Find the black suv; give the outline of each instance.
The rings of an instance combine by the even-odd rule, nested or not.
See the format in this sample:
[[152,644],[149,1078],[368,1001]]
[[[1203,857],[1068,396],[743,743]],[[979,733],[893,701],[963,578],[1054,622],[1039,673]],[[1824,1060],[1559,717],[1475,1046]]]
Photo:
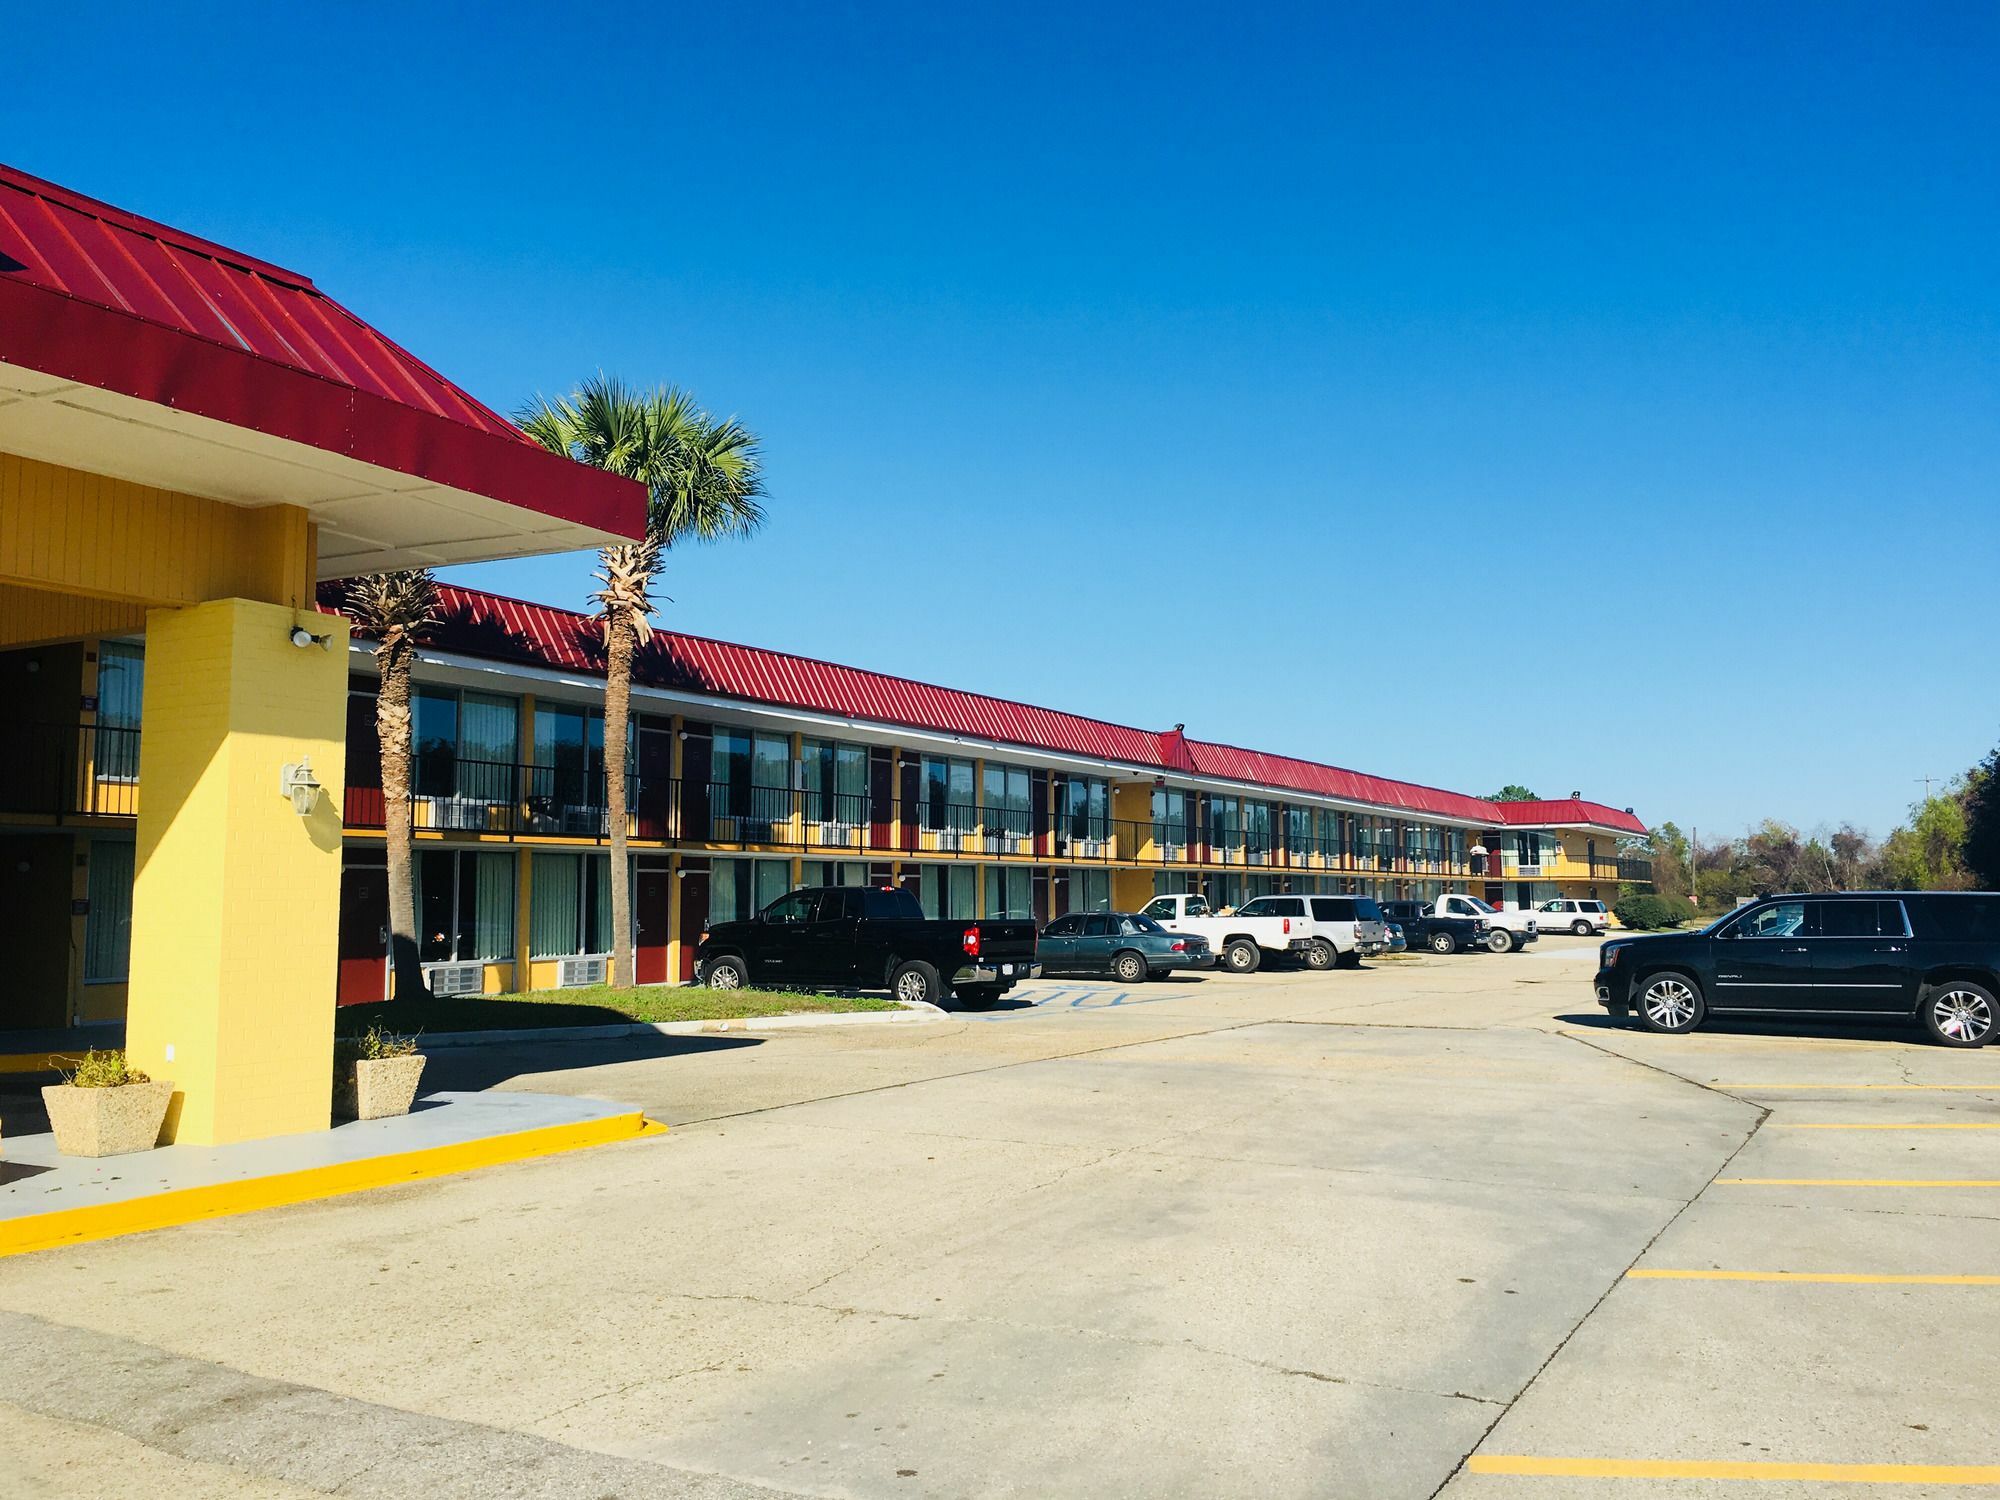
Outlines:
[[1701,931],[1616,939],[1602,945],[1595,983],[1598,1002],[1617,1018],[1635,1013],[1645,1029],[1666,1033],[1690,1032],[1709,1015],[1836,1017],[1915,1020],[1937,1043],[1971,1049],[1992,1040],[2000,981],[2000,893],[1872,892],[1766,897],[1728,914]]

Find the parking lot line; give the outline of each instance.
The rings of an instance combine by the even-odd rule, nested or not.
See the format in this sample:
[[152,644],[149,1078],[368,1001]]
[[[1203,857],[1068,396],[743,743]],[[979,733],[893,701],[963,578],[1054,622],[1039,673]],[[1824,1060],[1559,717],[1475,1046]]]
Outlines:
[[1673,1478],[1772,1481],[1822,1481],[1856,1483],[1951,1485],[1988,1485],[2000,1483],[2000,1465],[1946,1465],[1785,1462],[1728,1460],[1702,1461],[1544,1457],[1527,1455],[1477,1455],[1466,1460],[1468,1473],[1512,1476],[1669,1479]]
[[2000,1275],[1957,1275],[1895,1274],[1639,1268],[1626,1271],[1627,1279],[1698,1280],[1747,1282],[1787,1282],[1876,1285],[2000,1286]]
[[1843,1090],[1890,1091],[1970,1091],[2000,1094],[2000,1082],[1965,1084],[1852,1083],[1836,1082],[1807,1083],[1783,1082],[1779,1083],[1716,1083],[1709,1086],[1722,1090],[1742,1092],[1764,1092],[1784,1090],[1825,1091]]
[[1714,1179],[1718,1185],[1749,1185],[1772,1186],[1959,1188],[2000,1188],[2000,1179],[1913,1179],[1891,1178],[1766,1178],[1739,1177]]
[[1775,1123],[1767,1125],[1765,1129],[1860,1130],[2000,1130],[2000,1122],[1952,1123],[1901,1122],[1883,1123],[1800,1122],[1796,1123]]

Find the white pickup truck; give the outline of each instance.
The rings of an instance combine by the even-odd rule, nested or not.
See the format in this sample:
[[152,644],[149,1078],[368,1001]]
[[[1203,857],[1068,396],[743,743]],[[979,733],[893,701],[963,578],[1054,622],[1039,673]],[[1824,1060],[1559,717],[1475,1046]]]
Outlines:
[[[1295,917],[1261,911],[1260,903],[1278,898],[1256,898],[1230,916],[1215,915],[1205,896],[1185,893],[1157,896],[1140,911],[1172,932],[1205,937],[1220,956],[1220,968],[1242,975],[1256,971],[1267,956],[1291,956],[1316,967],[1331,967],[1338,952],[1324,939],[1317,940],[1312,919],[1303,915]],[[1313,963],[1324,954],[1324,962]]]
[[1436,915],[1484,919],[1489,931],[1488,944],[1490,951],[1497,953],[1519,951],[1527,944],[1539,940],[1537,913],[1520,910],[1499,910],[1479,898],[1460,893],[1446,892],[1433,904]]

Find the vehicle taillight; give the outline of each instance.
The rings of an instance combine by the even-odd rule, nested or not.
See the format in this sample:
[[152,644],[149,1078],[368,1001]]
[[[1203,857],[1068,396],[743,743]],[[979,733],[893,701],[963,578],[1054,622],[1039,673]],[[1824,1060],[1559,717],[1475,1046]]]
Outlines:
[[1176,940],[1171,945],[1171,951],[1178,953],[1184,953],[1187,949],[1187,943],[1183,940]]
[[1291,930],[1291,922],[1288,917],[1283,919],[1282,932],[1288,935]]
[[962,937],[962,948],[968,956],[978,956],[981,950],[981,936],[980,929],[976,926],[965,928]]

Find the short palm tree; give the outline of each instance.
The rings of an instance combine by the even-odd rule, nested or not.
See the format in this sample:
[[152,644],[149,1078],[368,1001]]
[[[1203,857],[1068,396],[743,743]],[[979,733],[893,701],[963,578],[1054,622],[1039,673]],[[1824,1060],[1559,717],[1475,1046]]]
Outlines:
[[662,386],[646,394],[600,374],[566,398],[539,399],[518,415],[523,430],[544,448],[645,484],[649,497],[646,532],[641,541],[602,549],[597,577],[603,586],[593,594],[606,646],[604,747],[609,834],[614,988],[630,987],[635,975],[628,847],[627,731],[634,655],[651,640],[652,583],[666,551],[686,540],[706,541],[753,532],[764,520],[762,468],[757,437],[733,418],[713,419],[685,390]]
[[379,679],[375,716],[380,752],[387,868],[392,997],[399,1001],[415,999],[425,992],[416,927],[412,837],[412,764],[411,669],[419,638],[438,620],[439,596],[435,576],[426,568],[356,578],[349,583],[346,608],[353,622],[377,641],[376,657]]

